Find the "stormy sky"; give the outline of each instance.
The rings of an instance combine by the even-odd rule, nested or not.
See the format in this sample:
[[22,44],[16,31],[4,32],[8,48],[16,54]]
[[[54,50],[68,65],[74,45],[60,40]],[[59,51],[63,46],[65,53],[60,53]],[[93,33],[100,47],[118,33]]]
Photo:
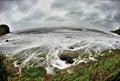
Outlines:
[[120,25],[120,0],[0,0],[0,24],[6,24],[10,26],[12,31],[17,30],[30,28],[41,27],[49,27],[56,26],[58,27],[63,26],[89,28],[101,29],[102,30],[109,31],[115,29],[117,29]]

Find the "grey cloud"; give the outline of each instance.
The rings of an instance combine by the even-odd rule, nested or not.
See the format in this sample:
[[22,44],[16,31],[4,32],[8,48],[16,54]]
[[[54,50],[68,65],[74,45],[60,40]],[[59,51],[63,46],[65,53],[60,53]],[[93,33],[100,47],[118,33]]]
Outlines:
[[[4,13],[6,20],[8,20],[10,24],[11,24],[17,28],[25,26],[31,26],[43,24],[47,25],[46,22],[53,23],[53,25],[56,24],[56,25],[60,23],[61,24],[62,22],[63,26],[66,22],[68,26],[71,22],[75,24],[73,25],[79,26],[83,24],[79,22],[83,22],[88,23],[95,25],[94,27],[102,27],[107,29],[111,29],[114,28],[115,25],[120,23],[120,0],[54,0],[51,6],[50,10],[46,11],[48,12],[41,11],[33,7],[37,4],[37,2],[40,0],[0,0],[0,14],[3,13]],[[14,13],[12,9],[16,7],[17,7],[17,11],[28,15],[18,21],[16,21],[11,17],[15,14]],[[51,16],[51,12],[54,12],[55,10],[58,11],[64,11],[67,13],[62,15],[58,14],[59,15],[52,14]]]
[[[76,0],[75,2],[74,0],[55,0],[52,5],[51,8],[55,9],[66,10],[67,9],[75,8],[75,6],[77,6],[77,5],[75,5],[76,4],[76,2],[80,2],[80,0]],[[74,7],[73,7],[74,6]]]
[[21,1],[16,1],[16,4],[21,12],[25,13],[26,12],[34,6],[34,4],[35,4],[40,0],[32,0],[26,1],[28,0],[23,0]]
[[82,22],[80,21],[88,22],[92,24],[97,25],[104,27],[106,27],[106,29],[108,29],[107,27],[111,28],[110,29],[114,27],[116,23],[116,21],[119,22],[119,16],[120,16],[119,14],[115,14],[116,12],[120,12],[120,0],[55,0],[52,6],[50,6],[54,9],[63,10],[65,10],[69,12],[65,15],[68,17],[70,18],[68,19],[75,20],[75,22]]
[[88,6],[96,2],[94,1],[96,0],[55,0],[52,5],[51,8],[56,9],[67,10],[71,9],[72,10],[76,9],[75,10],[79,9],[78,10],[82,8],[83,6],[82,7],[83,3],[86,3],[87,5]]
[[66,16],[71,17],[78,17],[83,15],[84,13],[81,11],[77,11],[79,10],[73,11],[74,10],[70,11],[66,14]]
[[17,2],[16,4],[19,8],[20,11],[24,13],[28,11],[31,7],[31,5],[26,4],[23,2]]
[[22,21],[25,20],[23,21],[35,20],[39,20],[43,19],[43,18],[45,14],[44,12],[40,11],[36,11],[31,14],[26,18],[22,19]]
[[120,23],[120,12],[118,13],[114,16],[115,21],[119,23]]
[[[29,27],[37,27],[41,21],[44,18],[45,15],[45,13],[41,11],[36,11],[34,12],[28,16],[20,20],[19,22],[14,22],[12,23],[13,24],[13,26],[16,26],[14,30],[17,30],[17,29],[22,29],[21,27],[29,28]],[[24,28],[23,29],[24,29]]]
[[3,12],[8,11],[13,5],[15,1],[11,0],[13,1],[9,0],[0,0],[0,13]]
[[[42,14],[40,12],[36,13],[35,13],[29,10],[32,9],[34,5],[32,4],[35,4],[39,1],[37,0],[0,0],[0,15],[3,13],[6,20],[4,21],[8,20],[7,21],[6,23],[10,24],[14,27],[17,26],[17,23],[19,27],[20,23],[22,26],[24,23],[24,26],[26,22],[29,22],[26,20],[31,20],[31,21],[38,17],[38,13],[40,15]],[[13,14],[17,12],[24,13],[25,14],[29,14],[29,12],[33,13],[29,15],[31,16],[28,15],[26,19],[26,17],[19,21],[14,21],[12,17],[13,16],[15,15]],[[12,9],[17,8],[17,10],[15,11]]]
[[[14,7],[17,6],[20,11],[25,12],[29,10],[32,6],[33,5],[29,5],[31,4],[29,3],[34,4],[38,2],[38,0],[28,0],[30,1],[24,0],[0,0],[0,12],[4,12],[9,11]],[[26,2],[26,3],[25,4],[25,2]]]
[[115,1],[119,2],[120,0],[109,0],[111,1]]
[[58,16],[51,16],[47,18],[46,21],[54,21],[59,22],[63,22],[65,19]]

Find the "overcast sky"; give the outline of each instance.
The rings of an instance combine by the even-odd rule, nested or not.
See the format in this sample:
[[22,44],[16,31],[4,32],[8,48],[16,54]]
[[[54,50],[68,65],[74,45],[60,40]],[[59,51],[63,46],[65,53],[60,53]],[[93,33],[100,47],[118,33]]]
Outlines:
[[117,29],[120,25],[120,0],[0,0],[0,24],[6,24],[10,26],[12,31],[17,30],[30,28],[41,27],[61,26],[80,27],[90,28],[94,28],[104,30],[110,31],[109,30]]

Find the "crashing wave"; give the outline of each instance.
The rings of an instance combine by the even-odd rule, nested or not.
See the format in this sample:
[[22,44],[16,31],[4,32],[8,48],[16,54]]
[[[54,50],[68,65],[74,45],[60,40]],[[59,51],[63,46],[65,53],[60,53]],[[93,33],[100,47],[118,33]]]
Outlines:
[[[41,66],[46,68],[47,72],[48,73],[52,73],[54,69],[54,68],[63,69],[64,69],[73,65],[76,65],[80,63],[81,62],[86,62],[90,60],[94,60],[94,56],[105,50],[114,49],[119,49],[120,47],[120,37],[116,35],[109,33],[108,33],[101,31],[89,29],[71,28],[38,28],[40,29],[29,30],[20,32],[16,32],[5,35],[0,38],[0,50],[3,54],[4,53],[10,57],[14,57],[15,58],[14,56],[19,57],[21,60],[21,64],[19,64],[23,67],[33,63],[34,64],[38,65],[36,66]],[[76,58],[73,58],[74,62],[71,64],[64,61],[60,59],[60,55],[64,54],[71,55],[72,52],[74,57],[75,53],[79,53]],[[67,52],[67,53],[64,52],[68,51]],[[87,57],[89,58],[86,58]]]

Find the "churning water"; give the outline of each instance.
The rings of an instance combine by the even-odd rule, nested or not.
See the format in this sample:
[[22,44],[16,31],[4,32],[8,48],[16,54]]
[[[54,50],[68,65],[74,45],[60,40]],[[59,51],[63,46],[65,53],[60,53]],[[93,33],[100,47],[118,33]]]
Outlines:
[[73,58],[74,62],[73,64],[69,64],[64,61],[60,60],[59,55],[63,53],[65,50],[69,51],[73,51],[84,50],[85,53],[83,54],[91,54],[88,56],[91,56],[92,52],[99,53],[105,50],[114,49],[119,49],[120,47],[120,36],[109,33],[108,33],[101,31],[91,29],[79,28],[37,28],[35,29],[34,29],[23,31],[14,32],[0,37],[0,50],[3,54],[4,53],[9,56],[16,56],[21,58],[22,60],[21,66],[25,66],[29,64],[30,63],[35,63],[39,66],[45,67],[48,73],[52,73],[54,68],[63,69],[64,69],[71,66],[71,65],[75,65],[81,62],[85,62],[86,61],[85,58],[80,58],[80,56],[77,56],[79,57],[74,59]]

